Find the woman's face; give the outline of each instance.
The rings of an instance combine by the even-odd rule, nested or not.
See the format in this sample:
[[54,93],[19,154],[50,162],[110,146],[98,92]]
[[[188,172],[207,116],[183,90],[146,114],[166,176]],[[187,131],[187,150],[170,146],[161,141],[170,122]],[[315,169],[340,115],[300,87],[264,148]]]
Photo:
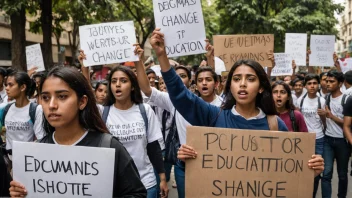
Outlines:
[[107,85],[103,84],[100,84],[98,88],[95,91],[96,99],[98,104],[103,104],[107,96]]
[[127,74],[121,71],[117,71],[115,72],[114,72],[111,78],[110,87],[111,87],[111,91],[115,98],[117,102],[124,102],[127,100],[131,100],[131,91],[133,90],[132,88],[132,84]]
[[285,107],[285,105],[288,100],[288,94],[283,85],[277,85],[273,90],[273,97],[275,104],[275,105],[277,109]]
[[7,79],[6,87],[5,89],[7,94],[9,98],[11,98],[15,99],[21,96],[21,93],[25,91],[26,87],[25,85],[19,86],[19,85],[16,81],[14,76],[9,76]]
[[187,73],[184,69],[180,68],[176,70],[177,75],[179,76],[184,84],[187,88],[190,86],[190,79],[188,77]]
[[257,94],[263,91],[261,87],[260,86],[260,82],[258,77],[255,71],[250,67],[245,65],[240,65],[242,66],[237,67],[234,72],[231,78],[231,85],[230,89],[232,94],[236,101],[236,104],[242,105],[246,105],[254,103],[255,104]]
[[41,103],[45,117],[52,127],[57,128],[65,128],[71,126],[74,122],[78,122],[79,118],[79,113],[80,109],[84,109],[87,103],[87,97],[83,97],[79,100],[75,91],[69,87],[67,83],[60,78],[54,77],[48,77],[44,82],[42,88],[40,98],[41,96]]

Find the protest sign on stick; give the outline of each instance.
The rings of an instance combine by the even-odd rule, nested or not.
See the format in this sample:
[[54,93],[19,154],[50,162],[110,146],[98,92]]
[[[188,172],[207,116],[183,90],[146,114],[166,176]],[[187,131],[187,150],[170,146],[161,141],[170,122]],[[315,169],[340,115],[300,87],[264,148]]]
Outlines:
[[33,44],[35,45],[26,46],[26,54],[27,70],[29,70],[34,67],[38,67],[37,72],[40,71],[45,71],[45,68],[42,53],[40,44]]
[[108,148],[99,148],[79,146],[65,146],[50,144],[19,142],[14,141],[13,150],[13,176],[14,180],[19,182],[24,185],[28,193],[27,198],[43,197],[112,197],[113,193],[113,185],[115,154],[115,150]]
[[311,35],[310,42],[310,47],[311,53],[309,56],[309,65],[312,66],[327,66],[332,67],[334,66],[334,62],[333,57],[335,40],[335,36],[331,35]]
[[256,61],[260,63],[264,67],[266,66],[271,67],[272,63],[268,56],[268,53],[273,52],[274,48],[274,35],[270,34],[259,34],[255,35],[217,35],[213,37],[214,43],[214,52],[215,56],[223,60],[226,66],[228,72],[237,60],[244,59],[251,59]]
[[275,67],[272,69],[271,76],[277,76],[292,75],[293,71],[292,66],[292,62],[289,54],[281,53],[274,53],[275,61]]
[[86,55],[86,60],[83,61],[85,67],[91,66],[125,62],[132,61],[137,61],[139,60],[138,56],[134,54],[135,47],[132,45],[136,44],[136,39],[135,30],[134,26],[133,21],[127,21],[123,22],[104,23],[91,25],[80,26],[79,28],[81,49],[83,50]]
[[190,55],[204,53],[206,52],[205,47],[206,45],[205,40],[206,38],[204,22],[201,4],[201,0],[181,1],[173,1],[157,0],[153,0],[153,4],[155,21],[156,27],[161,28],[161,32],[165,34],[165,46],[166,52],[168,57],[173,57]]
[[186,197],[197,197],[201,198],[212,197],[278,197],[295,198],[306,197],[313,194],[314,175],[314,171],[308,167],[308,162],[315,151],[315,133],[292,133],[263,131],[255,130],[196,127],[187,127],[187,144],[193,147],[197,153],[197,159],[186,160]]
[[286,33],[285,38],[285,53],[290,54],[291,58],[291,62],[293,59],[297,65],[298,66],[306,66],[306,62],[307,42],[307,34],[295,33]]

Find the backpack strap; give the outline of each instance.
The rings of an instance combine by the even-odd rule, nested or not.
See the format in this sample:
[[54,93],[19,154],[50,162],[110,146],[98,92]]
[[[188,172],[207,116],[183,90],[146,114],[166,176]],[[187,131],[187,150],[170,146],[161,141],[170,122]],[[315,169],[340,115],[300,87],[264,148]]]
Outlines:
[[267,119],[269,127],[269,130],[272,131],[278,131],[278,125],[277,116],[275,115],[267,115]]
[[295,111],[291,109],[289,112],[290,120],[291,120],[292,128],[294,132],[298,132],[297,126],[296,123],[296,118],[294,112]]
[[346,102],[346,97],[348,97],[348,95],[344,94],[343,95],[341,102],[342,107],[344,107],[344,106]]
[[326,105],[330,110],[330,106],[331,94],[330,93],[325,96],[326,98],[325,97],[326,101]]
[[140,110],[140,112],[143,118],[145,124],[146,130],[146,135],[148,141],[148,126],[149,128],[148,118],[147,116],[145,107],[143,103],[139,103],[138,105]]
[[105,124],[107,122],[107,118],[109,114],[110,108],[110,106],[104,106],[103,114],[102,115],[102,119],[104,122]]
[[322,108],[321,103],[320,97],[316,97],[318,98],[318,109],[321,109]]
[[29,112],[30,120],[32,121],[33,125],[34,125],[36,118],[36,110],[38,106],[38,104],[36,103],[30,103]]
[[307,92],[302,98],[300,105],[300,109],[302,109],[303,104],[305,97],[306,99],[307,94]]
[[164,142],[166,139],[165,135],[166,129],[166,122],[169,118],[170,116],[170,112],[166,111],[168,110],[163,110],[162,117],[162,134],[164,138]]
[[5,127],[5,118],[10,108],[13,103],[10,103],[5,106],[3,116],[1,122],[3,127],[4,125]]
[[99,144],[99,147],[106,148],[111,148],[111,141],[113,136],[112,135],[107,133],[103,133]]

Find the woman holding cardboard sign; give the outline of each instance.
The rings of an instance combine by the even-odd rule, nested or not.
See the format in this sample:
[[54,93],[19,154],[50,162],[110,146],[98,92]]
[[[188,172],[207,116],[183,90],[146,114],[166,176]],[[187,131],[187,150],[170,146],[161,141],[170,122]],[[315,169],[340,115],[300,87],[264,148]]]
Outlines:
[[[170,66],[165,50],[164,39],[164,35],[158,27],[153,33],[150,42],[157,56],[160,63],[162,74],[168,89],[170,98],[176,108],[190,124],[198,126],[209,126],[227,128],[285,131],[289,130],[282,120],[276,116],[277,114],[269,80],[264,70],[260,64],[251,60],[238,60],[231,69],[226,83],[225,92],[225,102],[221,108],[211,105],[203,101],[186,89],[174,71]],[[314,169],[317,175],[323,171],[324,167],[324,161],[320,155],[313,155],[308,164],[310,168]],[[182,160],[195,158],[197,155],[196,151],[191,147],[186,145],[182,145],[178,152],[178,158]]]
[[[102,119],[98,110],[93,92],[84,76],[75,69],[68,67],[56,67],[49,72],[47,78],[43,80],[39,88],[45,119],[43,119],[46,136],[40,141],[41,143],[65,145],[78,146],[101,147],[107,147],[115,149],[115,163],[113,193],[113,197],[146,197],[147,192],[139,177],[137,168],[133,160],[121,143],[115,138],[110,135]],[[26,187],[15,181],[10,182],[10,195],[13,197],[24,197],[27,193]]]

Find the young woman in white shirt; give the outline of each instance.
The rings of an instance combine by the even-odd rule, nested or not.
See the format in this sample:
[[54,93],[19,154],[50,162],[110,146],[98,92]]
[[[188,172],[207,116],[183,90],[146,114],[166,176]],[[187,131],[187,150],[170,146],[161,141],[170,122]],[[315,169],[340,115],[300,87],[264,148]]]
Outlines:
[[[135,162],[144,185],[148,192],[147,198],[153,198],[158,196],[157,193],[157,181],[154,172],[154,167],[159,175],[161,181],[160,184],[160,191],[161,197],[167,197],[168,191],[166,180],[161,148],[158,140],[162,139],[161,128],[156,116],[150,105],[144,104],[136,76],[130,68],[123,66],[118,66],[112,69],[108,79],[109,83],[108,94],[106,106],[102,112],[107,115],[105,122],[110,132],[121,141]],[[143,112],[144,110],[148,123],[145,122],[143,116]]]

